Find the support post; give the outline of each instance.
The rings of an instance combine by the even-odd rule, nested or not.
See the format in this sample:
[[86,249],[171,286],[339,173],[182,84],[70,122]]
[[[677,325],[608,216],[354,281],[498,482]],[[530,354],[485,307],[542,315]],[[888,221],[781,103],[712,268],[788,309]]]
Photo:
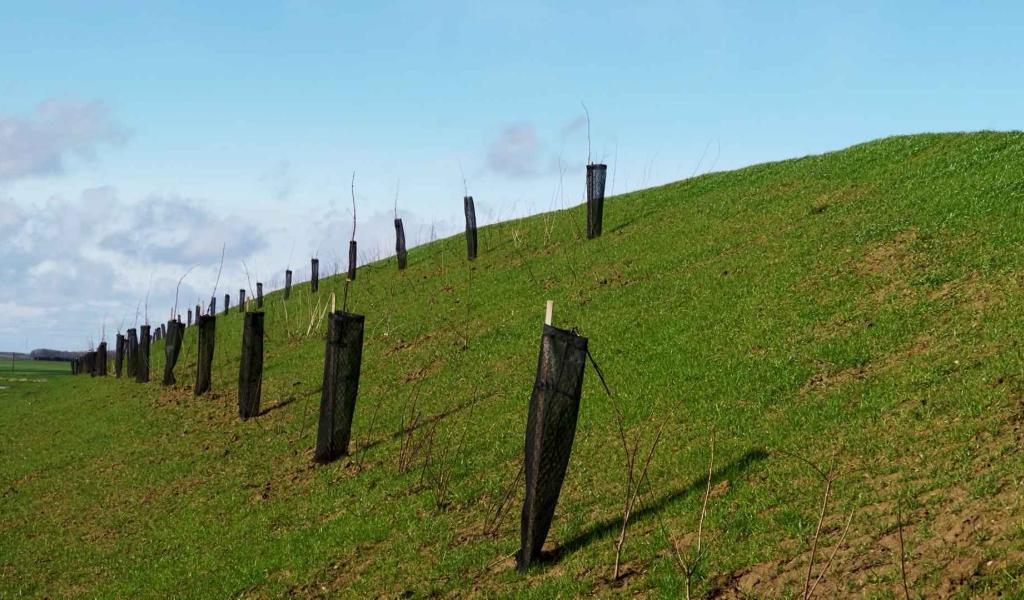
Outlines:
[[107,376],[107,343],[104,341],[99,344],[97,348],[97,374],[100,376]]
[[602,233],[604,197],[607,165],[602,164],[588,164],[586,175],[587,207],[587,239],[593,239],[599,237]]
[[257,308],[260,309],[263,307],[263,285],[261,282],[257,282],[256,287],[256,300]]
[[466,196],[464,199],[464,208],[466,224],[467,256],[469,260],[475,260],[477,256],[477,228],[474,202],[472,196]]
[[319,275],[319,262],[317,258],[313,258],[311,261],[311,280],[310,284],[312,293],[316,293],[318,291]]
[[576,429],[587,349],[587,339],[572,332],[544,324],[541,342],[536,377],[528,411],[525,446],[525,493],[521,516],[521,545],[517,555],[517,567],[522,573],[538,560],[552,521],[570,457]]
[[211,389],[212,377],[212,362],[214,353],[216,326],[216,317],[212,315],[206,315],[199,318],[197,325],[198,331],[198,349],[197,372],[194,392],[194,396],[200,396]]
[[165,360],[162,380],[162,384],[166,386],[173,385],[177,382],[173,372],[180,354],[180,350],[182,345],[183,333],[182,324],[178,321],[172,320],[167,323],[167,335],[164,348],[165,354]]
[[136,377],[137,383],[145,383],[149,381],[150,377],[150,355],[151,329],[149,325],[140,326],[139,350],[139,354]]
[[354,240],[350,240],[348,252],[348,268],[347,277],[349,281],[353,281],[356,279],[357,259],[357,242]]
[[285,300],[289,299],[292,282],[292,272],[289,268],[285,273],[285,279],[284,298]]
[[138,370],[138,362],[139,342],[136,329],[132,328],[127,330],[128,335],[126,349],[127,372],[128,378],[135,378]]
[[401,218],[394,218],[394,224],[396,232],[396,255],[399,270],[404,270],[407,265],[407,253],[404,226]]
[[238,398],[239,410],[239,416],[244,420],[258,415],[260,407],[263,360],[264,312],[250,312],[245,314],[242,339],[242,349],[239,374],[239,394]]
[[119,333],[115,336],[115,351],[114,372],[116,378],[120,378],[122,374],[124,358],[125,342],[125,336]]
[[353,418],[358,392],[364,329],[364,316],[337,311],[330,313],[324,359],[324,368],[317,441],[313,459],[319,462],[328,462],[348,453]]

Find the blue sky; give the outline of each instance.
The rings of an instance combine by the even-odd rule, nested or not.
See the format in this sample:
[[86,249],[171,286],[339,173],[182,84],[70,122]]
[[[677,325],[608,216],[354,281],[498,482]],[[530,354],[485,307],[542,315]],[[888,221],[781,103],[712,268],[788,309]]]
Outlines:
[[399,208],[412,241],[459,229],[463,170],[484,222],[580,202],[587,145],[581,99],[591,111],[593,159],[608,162],[616,193],[684,178],[696,173],[831,150],[894,133],[1022,128],[1024,113],[1024,6],[1018,3],[884,2],[699,2],[339,3],[297,2],[10,3],[0,21],[0,287],[0,350],[40,347],[82,348],[102,334],[134,323],[137,303],[150,291],[150,321],[166,320],[178,276],[197,263],[182,288],[190,303],[211,294],[222,242],[228,245],[221,290],[237,291],[245,277],[241,261],[261,279],[273,282],[288,263],[303,266],[314,251],[330,261],[343,255],[350,177],[355,172],[363,259],[388,253],[393,246],[390,210],[400,178]]

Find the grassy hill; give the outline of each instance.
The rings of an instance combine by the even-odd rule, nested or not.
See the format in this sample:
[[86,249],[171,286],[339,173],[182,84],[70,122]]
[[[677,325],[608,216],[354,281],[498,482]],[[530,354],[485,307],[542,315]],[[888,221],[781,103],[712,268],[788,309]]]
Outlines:
[[[893,137],[836,152],[715,174],[613,198],[606,204],[604,237],[586,242],[582,207],[484,228],[479,260],[468,265],[461,235],[411,250],[408,270],[398,273],[393,259],[362,268],[349,294],[349,309],[365,314],[367,327],[352,457],[321,467],[311,463],[322,369],[324,323],[317,316],[344,284],[331,277],[312,298],[303,283],[286,303],[278,293],[267,296],[263,416],[239,423],[236,404],[241,314],[218,317],[213,396],[194,399],[195,329],[189,328],[174,389],[110,378],[62,377],[0,397],[0,589],[4,596],[190,597],[505,595],[545,597],[629,592],[680,598],[689,583],[693,597],[799,597],[814,547],[813,581],[833,556],[814,596],[903,597],[903,571],[913,597],[1021,595],[1024,584],[1023,428],[1024,418],[1024,133],[978,133]],[[588,366],[574,451],[550,536],[551,560],[523,576],[513,570],[523,483],[517,482],[545,300],[555,299],[555,324],[584,334],[613,394],[611,398]],[[628,478],[612,402],[621,407],[628,437],[639,436],[641,458],[662,431],[622,553],[623,575],[611,579]],[[154,373],[162,369],[162,345],[154,348]],[[827,476],[832,485],[817,536]],[[693,561],[699,528],[702,553]]]

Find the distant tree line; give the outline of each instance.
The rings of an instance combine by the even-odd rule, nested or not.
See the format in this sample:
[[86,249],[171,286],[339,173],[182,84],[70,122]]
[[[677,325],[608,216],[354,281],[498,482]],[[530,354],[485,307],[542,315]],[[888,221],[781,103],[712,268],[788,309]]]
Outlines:
[[65,361],[69,361],[79,356],[82,352],[73,352],[48,349],[35,349],[30,352],[31,358],[35,360]]

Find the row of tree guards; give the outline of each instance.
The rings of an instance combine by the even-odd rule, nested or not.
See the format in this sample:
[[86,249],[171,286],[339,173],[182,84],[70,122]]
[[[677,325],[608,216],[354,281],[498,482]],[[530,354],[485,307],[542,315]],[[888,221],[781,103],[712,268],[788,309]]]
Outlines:
[[[524,449],[525,486],[520,529],[521,545],[516,557],[518,570],[524,571],[539,560],[553,517],[569,462],[577,424],[589,340],[573,331],[552,326],[552,304],[549,300],[541,336],[536,373],[528,409]],[[316,444],[313,459],[325,464],[348,454],[358,394],[364,336],[365,316],[340,310],[332,312],[328,319]],[[174,370],[179,359],[185,327],[193,325],[192,308],[188,309],[186,325],[179,316],[158,327],[153,338],[149,324],[127,330],[126,335],[117,334],[115,342],[114,375],[119,379],[123,372],[141,384],[149,381],[151,339],[164,340],[165,361],[161,383],[166,386],[176,385]],[[263,285],[256,283],[256,310],[246,312],[245,289],[239,289],[238,311],[244,314],[238,381],[238,412],[242,421],[260,416],[264,353]],[[197,367],[194,393],[197,397],[211,391],[216,328],[216,298],[212,298],[206,315],[198,304],[195,308],[195,321],[198,331]],[[587,238],[600,237],[602,228],[606,164],[587,165]],[[103,341],[98,348],[71,361],[73,374],[107,375],[107,345]],[[477,258],[477,227],[473,197],[464,196],[468,260]],[[397,268],[407,267],[407,253],[402,219],[395,217]],[[348,281],[355,280],[356,244],[354,238],[349,245]],[[314,294],[319,288],[319,260],[312,258],[310,288]],[[292,270],[286,270],[283,300],[291,298]],[[231,308],[230,295],[225,293],[223,311],[226,316]]]

